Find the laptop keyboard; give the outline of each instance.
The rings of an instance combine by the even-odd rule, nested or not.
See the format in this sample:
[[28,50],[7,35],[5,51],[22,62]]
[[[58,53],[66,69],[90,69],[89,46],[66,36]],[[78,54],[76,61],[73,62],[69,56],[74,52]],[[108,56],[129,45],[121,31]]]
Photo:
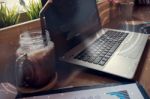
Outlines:
[[98,39],[84,50],[81,52],[76,56],[73,58],[80,60],[91,63],[96,64],[103,66],[105,65],[105,64],[115,51],[126,37],[127,37],[128,33],[126,33],[115,31],[108,31],[104,34]]

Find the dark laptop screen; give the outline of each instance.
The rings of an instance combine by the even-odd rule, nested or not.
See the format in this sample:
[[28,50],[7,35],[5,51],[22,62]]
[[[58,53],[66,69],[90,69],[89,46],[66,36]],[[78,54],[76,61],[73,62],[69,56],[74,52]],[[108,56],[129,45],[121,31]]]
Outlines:
[[[82,41],[88,36],[91,34],[93,34],[98,31],[101,27],[100,25],[100,21],[96,4],[96,0],[53,0],[53,4],[49,7],[45,14],[46,20],[46,25],[48,30],[49,30],[51,37],[54,42],[56,47],[57,55],[61,55],[76,45]],[[45,1],[42,0],[43,4],[47,1]]]

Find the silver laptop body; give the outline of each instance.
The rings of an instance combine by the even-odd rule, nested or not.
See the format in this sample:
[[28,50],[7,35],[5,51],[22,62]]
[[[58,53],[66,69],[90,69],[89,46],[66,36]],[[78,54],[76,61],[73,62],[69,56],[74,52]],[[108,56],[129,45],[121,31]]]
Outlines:
[[69,51],[70,52],[65,53],[63,57],[59,58],[63,61],[78,65],[93,69],[104,72],[115,75],[119,76],[124,78],[131,79],[133,78],[137,68],[143,51],[148,38],[148,35],[146,34],[136,33],[127,31],[115,30],[113,28],[113,32],[114,31],[118,31],[126,33],[130,33],[128,35],[116,50],[113,54],[108,60],[105,64],[106,65],[102,66],[95,64],[91,63],[76,59],[74,57],[78,54],[85,49],[87,49],[82,45],[87,45],[88,46],[97,39],[103,34],[107,32],[105,31],[112,30],[112,29],[103,29],[99,31],[98,31],[95,36],[91,37],[93,38],[88,38],[83,42]]
[[[110,29],[102,29],[100,20],[96,4],[96,0],[55,0],[46,13],[45,16],[47,28],[49,30],[50,34],[51,37],[55,44],[55,50],[57,59],[61,60],[61,61],[81,66],[99,71],[105,72],[106,73],[115,75],[129,79],[133,78],[137,68],[148,37],[148,35],[144,34],[125,31]],[[75,58],[77,55],[89,46],[95,41],[98,39],[108,31],[112,30],[110,31],[116,31],[125,33],[129,33],[112,55],[103,66],[84,61]]]

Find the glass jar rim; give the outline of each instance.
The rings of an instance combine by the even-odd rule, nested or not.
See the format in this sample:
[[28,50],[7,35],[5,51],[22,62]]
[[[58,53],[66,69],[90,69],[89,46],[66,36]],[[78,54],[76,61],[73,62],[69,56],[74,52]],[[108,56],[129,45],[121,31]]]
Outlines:
[[[25,37],[23,36],[27,36],[27,34],[29,34],[28,37],[30,35],[31,36],[42,35],[42,31],[40,30],[34,30],[32,31],[26,31],[20,34],[20,38]],[[49,31],[45,30],[47,36],[48,33],[48,32]]]
[[44,41],[44,39],[47,39],[47,42],[50,41],[49,33],[46,29],[45,33],[46,31],[46,38],[43,38],[42,33],[42,31],[40,30],[36,30],[32,31],[26,31],[20,34],[20,39],[19,43],[22,44],[33,44],[33,42],[36,42],[34,41],[41,43],[45,42]]
[[42,35],[40,31],[35,31],[33,32],[27,31],[20,34],[20,39],[27,39],[28,37],[32,37],[30,38]]

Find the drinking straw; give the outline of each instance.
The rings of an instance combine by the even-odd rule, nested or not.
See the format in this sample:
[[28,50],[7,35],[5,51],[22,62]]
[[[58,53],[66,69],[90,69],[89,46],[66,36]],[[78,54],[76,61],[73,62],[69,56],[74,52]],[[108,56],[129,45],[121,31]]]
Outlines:
[[40,11],[39,15],[40,17],[40,21],[42,33],[42,35],[45,47],[47,45],[47,41],[46,43],[47,40],[46,37],[46,33],[45,29],[46,29],[44,15],[45,11],[47,10],[50,5],[50,3],[51,5],[53,1],[52,0],[48,0],[45,5],[44,5]]

